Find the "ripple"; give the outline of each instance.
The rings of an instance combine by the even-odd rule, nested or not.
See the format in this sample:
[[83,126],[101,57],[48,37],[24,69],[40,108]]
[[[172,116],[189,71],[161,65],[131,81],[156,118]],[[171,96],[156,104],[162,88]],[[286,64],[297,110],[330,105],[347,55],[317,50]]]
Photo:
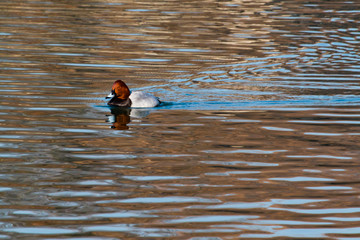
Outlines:
[[238,153],[255,154],[272,154],[281,152],[285,152],[288,150],[268,150],[250,149],[238,149],[234,150],[203,150],[202,152],[208,153],[219,154],[231,154]]
[[31,155],[27,153],[26,154],[24,153],[17,153],[13,152],[15,153],[0,153],[0,157],[5,158],[20,158]]
[[265,127],[261,127],[267,130],[276,131],[294,131],[294,129],[285,128],[275,127],[267,127],[263,126]]
[[[77,237],[71,238],[73,237],[67,237],[66,240],[114,240],[114,238],[102,237]],[[46,238],[46,240],[58,240],[58,238]]]
[[122,212],[117,212],[105,213],[101,213],[90,215],[93,217],[99,218],[97,217],[106,218],[152,218],[159,217],[155,215],[151,215],[140,212],[136,212],[132,211],[133,212],[124,211]]
[[171,60],[167,59],[160,59],[144,58],[140,58],[136,59],[128,59],[132,61],[147,62],[166,62]]
[[247,222],[249,219],[258,218],[258,216],[244,215],[208,215],[204,216],[201,216],[187,217],[180,219],[176,219],[165,221],[168,223],[197,223],[216,222]]
[[274,207],[271,209],[276,210],[280,210],[287,211],[304,214],[310,214],[315,215],[320,214],[325,215],[337,213],[358,213],[360,212],[360,208],[338,208],[334,208],[316,209],[294,209],[276,208]]
[[176,235],[175,231],[168,230],[161,228],[144,228],[138,227],[134,224],[109,224],[105,225],[93,226],[84,227],[82,231],[85,232],[128,232],[137,236],[146,237],[171,237]]
[[119,194],[116,192],[108,192],[100,191],[102,192],[92,191],[60,191],[62,192],[51,193],[47,194],[50,196],[59,197],[104,197],[115,196]]
[[356,222],[360,221],[360,218],[358,217],[323,217],[322,219],[326,220],[335,221],[351,222]]
[[343,228],[339,229],[333,228],[323,228],[320,227],[316,228],[311,228],[307,229],[307,228],[286,229],[274,230],[273,233],[263,234],[240,234],[240,237],[245,238],[269,238],[280,237],[301,238],[322,238],[326,237],[330,234],[359,234],[360,232],[360,228],[356,227],[352,228]]
[[267,202],[230,202],[222,203],[217,205],[205,206],[193,206],[189,208],[211,209],[273,209],[272,205],[301,205],[310,203],[323,202],[327,201],[328,200],[316,199],[272,199]]
[[321,136],[341,136],[345,134],[337,133],[329,133],[313,132],[305,132],[304,135],[308,135]]
[[280,165],[276,163],[269,163],[259,162],[255,162],[237,161],[228,161],[224,162],[220,161],[202,161],[202,163],[214,165],[214,164],[223,165],[231,165],[229,166],[237,165],[241,165],[256,166],[273,167]]
[[308,181],[314,182],[321,181],[319,182],[328,181],[335,181],[335,179],[323,178],[311,177],[307,177],[300,176],[296,177],[292,177],[274,178],[269,178],[269,180],[281,181],[298,182],[310,182]]
[[320,186],[316,187],[306,187],[307,189],[318,190],[350,190],[354,189],[352,187],[340,186]]
[[349,160],[353,158],[351,157],[338,156],[324,155],[308,155],[310,156],[304,155],[288,155],[285,157],[292,158],[314,158],[331,159],[336,159]]
[[94,64],[76,63],[57,63],[60,65],[68,66],[85,67],[105,68],[136,68],[136,66],[127,65],[113,64]]
[[176,176],[125,176],[122,178],[124,178],[136,181],[157,181],[166,180],[183,179],[194,179],[199,177],[194,177]]
[[121,159],[129,159],[136,158],[136,156],[135,155],[123,154],[71,154],[71,156],[76,158],[97,159],[114,159],[112,160]]
[[210,203],[219,202],[219,200],[214,199],[210,199],[194,197],[186,197],[175,196],[171,197],[150,197],[134,198],[122,200],[117,201],[123,203],[143,203],[147,204],[162,203],[190,203],[188,202],[194,203],[198,202],[199,203]]
[[74,234],[79,232],[78,230],[72,229],[61,228],[41,227],[14,227],[16,228],[3,229],[2,231],[6,232],[10,232],[26,234],[43,235],[49,235],[68,234]]

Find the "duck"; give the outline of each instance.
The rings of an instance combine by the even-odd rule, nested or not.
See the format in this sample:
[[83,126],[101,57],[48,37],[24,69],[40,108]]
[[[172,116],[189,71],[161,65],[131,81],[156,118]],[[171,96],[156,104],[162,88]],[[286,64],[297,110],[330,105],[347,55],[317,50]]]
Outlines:
[[126,107],[137,108],[150,108],[159,106],[161,102],[160,102],[159,98],[156,97],[149,93],[138,91],[131,92],[127,85],[126,85],[124,81],[120,80],[116,80],[113,84],[112,89],[110,93],[106,98],[106,99],[110,99],[107,104],[110,106]]

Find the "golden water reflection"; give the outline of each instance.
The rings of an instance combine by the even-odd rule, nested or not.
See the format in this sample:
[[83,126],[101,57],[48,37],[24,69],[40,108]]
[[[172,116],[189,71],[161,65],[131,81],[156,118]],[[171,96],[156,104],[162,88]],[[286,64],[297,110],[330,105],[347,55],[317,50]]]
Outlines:
[[[229,238],[249,237],[268,238],[279,236],[294,238],[301,236],[321,238],[333,234],[348,235],[350,230],[357,226],[358,204],[357,169],[359,128],[358,109],[319,109],[314,110],[272,111],[229,111],[207,112],[159,110],[151,113],[146,118],[134,119],[127,126],[127,130],[115,131],[110,128],[111,124],[96,120],[102,113],[87,120],[92,126],[58,126],[32,134],[30,139],[27,132],[20,129],[4,129],[1,141],[11,152],[2,155],[2,187],[3,211],[7,212],[8,217],[2,220],[8,223],[2,231],[10,236],[33,236],[35,230],[43,234],[93,236],[120,238],[129,237],[186,238],[195,236]],[[16,147],[19,137],[23,138],[20,148]],[[43,128],[43,123],[38,123],[37,129]],[[105,124],[107,129],[98,128]]]
[[[17,0],[0,2],[0,238],[11,239],[293,239],[360,239],[358,173],[360,124],[359,103],[359,16],[356,2],[320,1],[169,1],[165,2],[108,0],[104,1],[30,1]],[[122,78],[131,89],[151,92],[162,99],[163,106],[152,109],[110,109],[104,99],[114,80]]]

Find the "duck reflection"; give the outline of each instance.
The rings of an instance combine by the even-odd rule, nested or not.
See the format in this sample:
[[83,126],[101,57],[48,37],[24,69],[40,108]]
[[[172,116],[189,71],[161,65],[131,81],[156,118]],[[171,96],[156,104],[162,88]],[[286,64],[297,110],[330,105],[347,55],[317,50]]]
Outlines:
[[131,109],[129,108],[114,107],[112,108],[111,109],[111,115],[107,115],[108,117],[108,122],[112,123],[111,129],[112,128],[118,130],[126,130],[130,128],[126,125],[129,123],[130,123],[130,115]]
[[118,130],[127,130],[129,129],[128,125],[131,121],[131,118],[142,118],[147,116],[151,113],[150,112],[149,110],[141,109],[135,109],[120,107],[112,107],[111,110],[111,115],[107,115],[108,117],[107,123],[108,122],[112,123],[111,129],[112,128]]

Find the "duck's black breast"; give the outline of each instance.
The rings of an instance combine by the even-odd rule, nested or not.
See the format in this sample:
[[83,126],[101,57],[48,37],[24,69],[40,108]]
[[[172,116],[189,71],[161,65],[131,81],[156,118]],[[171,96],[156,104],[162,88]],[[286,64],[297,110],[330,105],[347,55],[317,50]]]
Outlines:
[[124,100],[123,99],[119,99],[115,97],[111,99],[107,104],[110,106],[128,107],[131,107],[131,100],[129,98]]

